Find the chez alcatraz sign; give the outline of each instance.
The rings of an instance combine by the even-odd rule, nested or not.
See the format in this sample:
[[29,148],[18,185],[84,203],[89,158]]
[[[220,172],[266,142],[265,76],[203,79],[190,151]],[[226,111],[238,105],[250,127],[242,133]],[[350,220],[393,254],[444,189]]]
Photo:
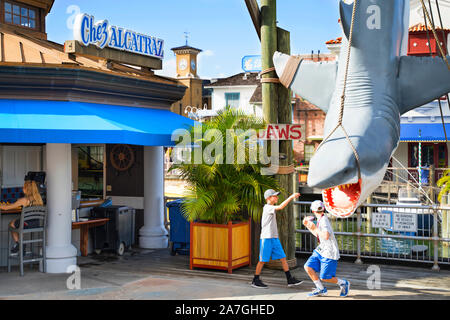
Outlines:
[[163,40],[151,36],[145,35],[123,28],[110,25],[108,20],[94,21],[94,17],[87,14],[80,14],[75,18],[74,25],[74,36],[76,41],[86,46],[93,44],[102,49],[107,47],[162,59],[164,58],[164,52],[163,48],[164,44]]

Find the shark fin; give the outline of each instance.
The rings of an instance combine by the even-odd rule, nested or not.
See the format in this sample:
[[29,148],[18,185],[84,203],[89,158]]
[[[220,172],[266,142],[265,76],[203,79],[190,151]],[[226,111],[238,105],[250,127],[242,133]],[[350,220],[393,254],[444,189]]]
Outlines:
[[340,9],[341,23],[345,34],[348,40],[349,36],[351,27],[352,18],[352,15],[354,3],[350,4],[347,4],[342,0],[340,2]]
[[291,82],[286,86],[300,96],[321,109],[325,112],[327,112],[329,107],[331,98],[334,91],[336,80],[338,67],[337,62],[316,62],[301,60],[297,66],[297,70],[285,70],[287,66],[291,66],[288,63],[290,56],[279,52],[275,52],[273,59],[276,72],[281,79],[284,72],[289,72],[293,75]]
[[399,71],[399,110],[401,115],[413,109],[428,103],[442,96],[450,91],[450,72],[443,58],[403,56],[400,58]]

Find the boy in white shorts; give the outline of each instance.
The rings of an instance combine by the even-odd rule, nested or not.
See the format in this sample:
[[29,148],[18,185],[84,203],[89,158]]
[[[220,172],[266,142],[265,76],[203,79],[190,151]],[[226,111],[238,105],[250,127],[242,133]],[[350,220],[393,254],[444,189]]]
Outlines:
[[[336,284],[340,286],[340,296],[345,297],[349,294],[350,283],[347,279],[340,279],[336,277],[337,264],[340,257],[337,243],[330,223],[327,216],[324,213],[325,207],[322,201],[316,200],[311,205],[311,210],[314,214],[317,220],[317,224],[315,224],[311,221],[315,218],[311,216],[303,218],[303,223],[313,235],[317,237],[319,241],[319,246],[314,250],[313,254],[304,265],[304,268],[316,286],[316,289],[307,296],[323,296],[327,295],[327,288],[323,286],[321,281]],[[317,273],[321,273],[318,277]]]
[[251,285],[256,288],[268,288],[268,286],[261,281],[259,277],[265,263],[270,261],[270,259],[275,260],[281,260],[282,266],[285,272],[288,286],[295,286],[300,285],[303,281],[298,280],[290,274],[288,265],[284,251],[278,237],[278,232],[276,218],[276,211],[284,209],[290,201],[300,196],[300,193],[294,193],[280,205],[276,205],[278,201],[278,195],[281,193],[271,189],[265,191],[264,196],[266,200],[266,205],[264,206],[261,223],[260,250],[260,260],[257,265],[254,278]]

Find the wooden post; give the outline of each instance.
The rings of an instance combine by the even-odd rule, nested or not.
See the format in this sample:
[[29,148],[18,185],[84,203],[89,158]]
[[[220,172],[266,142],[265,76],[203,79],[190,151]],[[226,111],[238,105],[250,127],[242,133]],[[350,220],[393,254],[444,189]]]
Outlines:
[[[262,69],[266,70],[273,67],[273,55],[277,49],[277,38],[276,15],[276,0],[261,0],[261,40],[262,62]],[[262,99],[264,120],[268,123],[278,123],[278,112],[277,114],[278,105],[277,84],[273,83],[262,83]],[[276,78],[276,72],[272,71],[263,75],[262,78]]]
[[[263,71],[273,67],[273,55],[277,50],[290,55],[290,33],[276,27],[276,0],[261,0],[261,35],[262,67]],[[286,89],[280,84],[269,82],[262,82],[262,99],[264,120],[268,123],[292,123],[292,116],[291,97],[290,90]],[[277,214],[277,219],[280,241],[286,253],[289,266],[294,267],[297,265],[295,255],[295,224],[293,220],[293,209],[291,203],[287,208]],[[281,141],[279,149],[281,155],[285,156],[280,161],[280,165],[284,166],[292,164],[293,160],[292,147],[292,141]],[[280,185],[289,195],[293,192],[292,175],[276,175]],[[277,78],[276,71],[263,74],[262,79]]]
[[[290,267],[297,266],[295,255],[296,244],[295,243],[295,222],[293,208],[294,206],[291,202],[280,216],[280,228],[282,231],[280,235],[280,240],[285,250]],[[292,95],[291,91],[280,84],[278,84],[278,123],[287,124],[292,124]],[[277,27],[277,51],[290,55],[290,33],[287,31]],[[288,166],[293,164],[293,152],[292,141],[289,140],[285,141],[280,141],[280,155],[285,155],[285,159],[281,159],[280,164],[283,166]],[[298,191],[293,188],[292,174],[277,176],[280,185],[289,195]]]

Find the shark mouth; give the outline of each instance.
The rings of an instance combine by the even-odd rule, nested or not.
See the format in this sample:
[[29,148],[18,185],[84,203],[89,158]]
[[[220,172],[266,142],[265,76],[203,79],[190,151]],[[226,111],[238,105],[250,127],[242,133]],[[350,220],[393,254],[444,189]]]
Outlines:
[[357,183],[351,184],[346,184],[333,187],[326,189],[322,190],[322,195],[324,202],[326,208],[328,212],[335,216],[340,218],[344,218],[348,217],[354,213],[358,205],[359,200],[361,196],[361,178]]

